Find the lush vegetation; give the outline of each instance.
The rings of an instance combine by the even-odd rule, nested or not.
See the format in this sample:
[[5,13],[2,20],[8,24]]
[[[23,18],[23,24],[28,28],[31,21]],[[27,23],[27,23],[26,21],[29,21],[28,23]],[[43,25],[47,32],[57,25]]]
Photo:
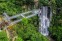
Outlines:
[[1,31],[3,32],[0,32],[0,41],[8,41],[7,35],[5,31]]
[[62,0],[55,0],[55,2],[53,10],[53,15],[51,23],[51,27],[49,28],[50,34],[51,37],[56,41],[62,41],[62,32],[61,34],[62,30],[62,9],[61,11],[62,7],[61,9],[62,5]]
[[[39,23],[38,16],[34,16],[33,18],[29,19],[24,18],[22,21],[12,27],[11,30],[16,32],[16,35],[19,37],[14,41],[49,41],[49,40],[38,32]],[[49,27],[50,35],[55,41],[62,41],[62,32],[61,34],[62,30],[62,0],[39,0],[38,4],[39,2],[38,6],[39,5],[37,8],[41,7],[42,6],[51,6],[52,8],[53,15],[50,28]],[[29,10],[33,10],[31,9],[36,8],[34,0],[0,0],[0,15],[1,15],[5,12],[10,16],[16,15],[16,14],[28,11]],[[0,41],[8,41],[7,35],[5,31],[1,31],[3,32],[0,32]]]
[[0,3],[0,13],[6,12],[7,13],[9,14],[7,15],[15,15],[15,14],[23,12],[28,10],[29,8],[32,9],[34,4],[34,0],[8,0],[10,1],[6,0],[1,0]]
[[36,29],[37,28],[33,26],[35,25],[33,25],[28,22],[28,19],[24,18],[21,23],[23,24],[20,24],[20,23],[14,26],[13,29],[14,30],[16,31],[17,35],[23,39],[25,41],[48,41],[48,39],[39,33]]
[[[25,17],[21,22],[19,22],[19,23],[11,27],[11,30],[16,32],[14,33],[16,36],[19,36],[15,39],[15,41],[49,41],[49,39],[48,38],[40,34],[38,31],[39,23],[38,22],[40,21],[38,20],[38,16],[35,16],[32,18],[31,19],[26,19]],[[2,15],[5,11],[9,16],[12,16],[22,12],[21,13],[29,10],[32,10],[33,8],[37,8],[35,6],[34,0],[0,0],[0,15]],[[7,37],[4,31],[4,33],[1,33],[1,35],[0,36],[2,36],[1,39],[0,39],[1,41],[8,41]],[[44,4],[43,2],[42,4]],[[41,4],[41,3],[40,3]],[[4,36],[4,37],[3,36]],[[3,37],[3,38],[2,38]],[[3,40],[2,40],[3,39]],[[11,41],[11,40],[10,41]]]
[[50,36],[56,41],[62,41],[62,32],[61,34],[62,30],[62,27],[60,26],[54,27],[56,26],[50,28]]

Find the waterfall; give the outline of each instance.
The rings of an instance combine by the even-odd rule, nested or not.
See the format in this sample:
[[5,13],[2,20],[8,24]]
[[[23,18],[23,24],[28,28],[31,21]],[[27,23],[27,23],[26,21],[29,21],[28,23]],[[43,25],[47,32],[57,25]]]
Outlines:
[[[47,6],[42,6],[44,7],[40,8],[39,13],[39,20],[40,18],[39,26],[39,30],[42,35],[46,36],[50,35],[49,34],[48,28],[50,24],[50,19],[48,17],[48,11],[49,13],[48,8]],[[49,14],[49,16],[50,16],[50,15]]]

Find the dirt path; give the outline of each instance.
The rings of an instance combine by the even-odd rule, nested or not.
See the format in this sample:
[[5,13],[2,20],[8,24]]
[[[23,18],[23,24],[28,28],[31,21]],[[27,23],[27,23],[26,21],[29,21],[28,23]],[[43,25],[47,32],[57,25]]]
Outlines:
[[14,40],[18,37],[16,36],[12,39],[12,41],[16,41]]
[[[16,41],[14,40],[18,37],[17,36],[13,34],[15,34],[13,31],[6,29],[7,36],[9,40],[8,41]],[[11,39],[12,40],[10,40],[10,39]]]

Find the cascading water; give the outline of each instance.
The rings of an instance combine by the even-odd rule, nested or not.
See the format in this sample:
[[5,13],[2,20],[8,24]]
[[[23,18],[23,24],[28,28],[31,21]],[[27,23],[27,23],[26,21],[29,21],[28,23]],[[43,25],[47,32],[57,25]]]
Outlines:
[[49,35],[48,26],[49,28],[50,22],[50,18],[49,20],[47,13],[48,15],[48,7],[47,6],[43,6],[39,11],[39,16],[40,22],[39,23],[40,25],[39,30],[42,35],[47,36]]

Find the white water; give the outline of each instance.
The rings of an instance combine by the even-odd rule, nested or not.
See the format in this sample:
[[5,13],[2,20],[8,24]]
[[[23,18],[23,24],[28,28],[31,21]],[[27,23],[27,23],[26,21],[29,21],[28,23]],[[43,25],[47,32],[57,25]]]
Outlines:
[[42,35],[47,36],[49,35],[48,27],[49,27],[50,22],[48,18],[47,17],[47,9],[48,11],[47,7],[41,7],[43,8],[38,11],[40,11],[39,15],[40,13],[39,17],[40,21],[39,23],[40,25],[39,30]]

